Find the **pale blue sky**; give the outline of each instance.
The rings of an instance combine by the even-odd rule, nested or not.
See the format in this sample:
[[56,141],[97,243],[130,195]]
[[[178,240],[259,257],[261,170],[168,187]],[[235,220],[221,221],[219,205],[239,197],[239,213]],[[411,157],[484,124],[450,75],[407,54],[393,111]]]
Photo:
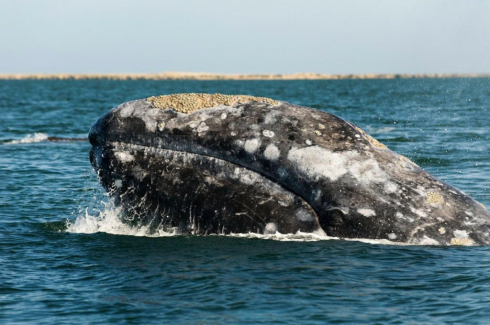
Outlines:
[[91,73],[180,71],[230,73],[278,73],[311,72],[340,74],[345,73],[490,73],[490,1],[450,0],[431,1],[375,0],[246,0],[138,0],[0,0],[0,73]]

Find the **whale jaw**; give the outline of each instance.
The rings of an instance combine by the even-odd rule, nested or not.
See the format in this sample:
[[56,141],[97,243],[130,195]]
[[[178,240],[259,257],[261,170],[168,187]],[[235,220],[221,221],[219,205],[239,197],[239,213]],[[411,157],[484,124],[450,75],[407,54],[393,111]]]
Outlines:
[[91,160],[103,184],[128,215],[132,222],[150,224],[156,227],[178,229],[182,232],[199,234],[256,232],[263,233],[315,232],[345,238],[383,239],[414,244],[469,245],[490,243],[490,216],[484,207],[460,191],[434,177],[406,158],[391,151],[354,125],[331,114],[286,103],[275,104],[255,102],[200,108],[188,114],[168,108],[156,108],[148,101],[139,100],[122,104],[99,119],[91,129],[89,137],[93,146]]
[[266,233],[281,233],[312,232],[325,234],[319,224],[316,213],[304,200],[257,173],[223,160],[191,153],[122,143],[109,143],[102,146],[94,146],[91,151],[91,161],[99,176],[101,182],[118,204],[123,206],[127,218],[132,224],[150,226],[153,230],[160,229],[187,234],[195,234]]

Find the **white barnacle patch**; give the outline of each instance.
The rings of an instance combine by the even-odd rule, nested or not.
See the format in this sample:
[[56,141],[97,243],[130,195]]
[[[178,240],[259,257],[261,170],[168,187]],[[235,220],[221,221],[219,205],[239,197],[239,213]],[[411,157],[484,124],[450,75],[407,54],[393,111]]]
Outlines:
[[438,230],[438,232],[442,235],[446,233],[446,229],[444,227],[440,227]]
[[266,137],[270,138],[274,137],[275,133],[273,131],[269,130],[263,130],[262,134]]
[[277,224],[273,222],[270,222],[266,224],[264,230],[264,234],[276,234],[274,233],[278,232],[278,228]]
[[222,113],[220,117],[223,121],[224,120],[227,118],[227,114],[226,113]]
[[357,209],[357,212],[362,215],[366,217],[376,216],[376,214],[374,210],[367,208],[360,208],[362,209]]
[[312,141],[308,139],[306,139],[305,142],[307,145],[312,145]]
[[450,244],[455,245],[465,245],[463,246],[473,245],[474,243],[472,239],[470,237],[469,239],[469,234],[464,230],[454,230],[453,232],[454,238],[452,238]]
[[251,154],[255,153],[258,149],[261,143],[259,139],[255,138],[256,139],[250,139],[245,141],[244,148],[247,153]]
[[431,191],[427,192],[426,202],[432,207],[438,207],[440,208],[444,202],[444,199],[442,195],[436,191]]
[[163,121],[162,121],[158,123],[157,126],[159,131],[162,132],[164,130],[165,126],[165,122]]
[[115,155],[118,161],[122,163],[126,163],[134,161],[134,156],[126,152],[115,152]]
[[269,144],[264,152],[264,155],[267,160],[274,161],[278,159],[280,155],[280,152],[276,145],[272,144]]
[[305,222],[309,222],[314,220],[314,218],[312,214],[307,210],[304,208],[299,208],[294,211],[295,218],[300,221]]
[[197,127],[198,124],[195,122],[191,122],[189,125],[189,127],[193,129]]
[[464,211],[465,214],[471,217],[475,216],[474,215],[471,211]]
[[397,237],[398,236],[394,233],[390,233],[389,235],[388,233],[388,238],[391,240],[395,240]]
[[209,130],[209,126],[207,126],[205,122],[201,122],[197,128],[197,132],[201,133],[202,132],[208,131]]
[[123,187],[122,186],[122,180],[118,179],[114,181],[114,187],[119,188]]
[[231,132],[230,134],[231,136],[235,136],[238,134],[235,132]]

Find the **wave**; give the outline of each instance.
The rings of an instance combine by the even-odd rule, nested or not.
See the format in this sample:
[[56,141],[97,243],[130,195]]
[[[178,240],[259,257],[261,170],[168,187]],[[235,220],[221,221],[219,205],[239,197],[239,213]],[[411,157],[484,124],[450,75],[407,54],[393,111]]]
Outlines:
[[397,129],[394,127],[385,127],[375,128],[368,125],[365,128],[368,133],[375,134],[388,133]]
[[35,143],[45,141],[48,139],[48,135],[45,133],[36,133],[32,134],[29,134],[27,135],[23,138],[19,140],[14,140],[7,142],[4,143],[6,144],[12,144],[31,143]]

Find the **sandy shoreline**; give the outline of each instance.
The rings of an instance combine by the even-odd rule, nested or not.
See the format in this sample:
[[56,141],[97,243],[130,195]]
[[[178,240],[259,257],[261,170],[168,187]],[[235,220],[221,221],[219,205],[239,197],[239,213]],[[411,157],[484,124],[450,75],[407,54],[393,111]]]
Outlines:
[[418,79],[423,78],[467,78],[490,77],[490,74],[347,74],[335,75],[329,74],[307,73],[281,74],[225,74],[181,72],[164,72],[162,73],[141,73],[87,74],[0,74],[0,80],[22,80],[29,79],[38,80],[42,79],[63,80],[70,79],[74,80],[85,79],[129,80],[137,80],[141,79],[148,80],[330,80],[353,79],[407,79],[414,78]]

